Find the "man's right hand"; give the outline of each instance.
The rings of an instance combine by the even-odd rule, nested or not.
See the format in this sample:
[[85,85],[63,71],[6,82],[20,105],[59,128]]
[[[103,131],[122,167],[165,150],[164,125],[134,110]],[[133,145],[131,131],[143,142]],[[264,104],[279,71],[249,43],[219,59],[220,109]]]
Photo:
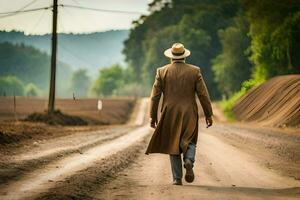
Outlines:
[[155,129],[157,125],[157,119],[150,118],[150,126]]
[[206,120],[207,128],[211,126],[212,126],[213,122],[212,117],[206,117]]

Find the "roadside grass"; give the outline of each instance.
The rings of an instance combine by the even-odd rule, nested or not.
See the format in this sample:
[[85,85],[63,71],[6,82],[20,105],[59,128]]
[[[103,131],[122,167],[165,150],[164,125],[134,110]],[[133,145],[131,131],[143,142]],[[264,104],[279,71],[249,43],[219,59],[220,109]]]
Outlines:
[[220,101],[217,103],[221,108],[222,109],[225,116],[227,120],[231,122],[236,121],[236,118],[233,112],[233,108],[235,104],[245,93],[242,91],[238,91],[232,96],[228,99]]
[[224,114],[228,121],[232,121],[230,122],[236,121],[236,117],[234,114],[233,109],[235,105],[238,101],[241,98],[252,88],[257,86],[263,83],[263,81],[257,81],[253,79],[251,79],[243,82],[240,90],[234,93],[230,98],[217,102],[217,103],[221,108],[222,109]]

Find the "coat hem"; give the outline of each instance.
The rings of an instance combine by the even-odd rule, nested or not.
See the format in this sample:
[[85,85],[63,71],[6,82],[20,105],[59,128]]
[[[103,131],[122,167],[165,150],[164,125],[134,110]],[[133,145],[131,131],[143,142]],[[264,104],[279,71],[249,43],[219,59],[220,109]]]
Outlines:
[[160,151],[156,151],[154,152],[145,152],[146,155],[153,154],[163,154],[174,155],[178,155],[182,153],[178,152],[166,152]]

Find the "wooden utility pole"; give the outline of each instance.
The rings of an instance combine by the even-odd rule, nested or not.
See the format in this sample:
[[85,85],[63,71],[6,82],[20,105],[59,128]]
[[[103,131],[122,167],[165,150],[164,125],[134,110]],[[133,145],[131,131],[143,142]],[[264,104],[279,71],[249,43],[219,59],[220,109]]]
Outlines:
[[57,46],[57,21],[58,5],[57,1],[59,0],[53,0],[53,14],[52,33],[52,44],[51,63],[50,84],[49,94],[48,107],[48,113],[53,113],[55,108],[55,94],[56,76],[56,64]]

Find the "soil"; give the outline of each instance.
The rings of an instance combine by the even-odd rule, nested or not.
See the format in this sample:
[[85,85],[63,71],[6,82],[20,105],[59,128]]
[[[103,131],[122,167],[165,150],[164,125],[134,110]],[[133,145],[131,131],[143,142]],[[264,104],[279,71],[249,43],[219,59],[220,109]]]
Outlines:
[[[103,100],[103,109],[100,114],[94,107],[97,101],[93,99],[81,100],[76,100],[76,103],[71,100],[64,99],[57,102],[57,106],[63,109],[67,114],[57,111],[53,114],[48,115],[47,113],[37,113],[29,114],[32,110],[41,110],[41,105],[46,101],[41,99],[23,98],[17,98],[17,110],[22,113],[20,121],[11,119],[10,107],[9,102],[10,102],[9,98],[0,98],[0,154],[11,152],[7,148],[17,148],[32,144],[32,143],[79,132],[85,132],[105,129],[109,127],[126,123],[129,119],[132,120],[131,115],[137,112],[133,105],[134,105],[135,100],[131,99],[107,99]],[[74,114],[78,114],[78,116],[73,116]],[[132,124],[136,122],[128,122]],[[29,116],[26,117],[27,112]],[[93,113],[95,109],[96,113]]]
[[[79,117],[85,121],[90,125],[115,124],[122,124],[126,123],[135,104],[135,99],[131,98],[101,98],[97,99],[56,99],[56,109],[59,110],[66,115],[76,116]],[[33,113],[44,113],[47,108],[47,100],[45,99],[29,97],[16,97],[16,106],[14,110],[14,99],[11,97],[0,97],[0,121],[15,120],[23,120],[29,115]],[[98,104],[98,100],[102,100],[102,110],[98,110],[97,106]]]
[[80,125],[85,125],[89,124],[83,119],[77,116],[73,116],[65,114],[58,110],[57,110],[52,113],[46,113],[48,112],[40,113],[33,113],[28,116],[24,119],[24,121],[37,122],[42,122],[51,125],[66,125],[71,126],[71,125],[75,126]]
[[[145,145],[145,139],[149,132],[149,126],[140,126],[144,123],[143,119],[135,120],[132,119],[130,123],[113,127],[103,130],[98,130],[87,132],[80,132],[65,136],[57,137],[15,150],[11,149],[10,153],[2,156],[0,167],[1,184],[0,199],[29,199],[38,198],[55,199],[59,198],[68,199],[73,198],[82,199],[83,192],[78,189],[83,187],[83,178],[90,182],[85,183],[89,186],[99,187],[97,185],[111,176],[108,174],[114,174],[128,165],[133,159],[142,150]],[[131,117],[140,117],[144,118],[146,109],[145,108],[146,102],[143,101],[137,104],[141,113]],[[75,194],[75,190],[80,191]],[[57,184],[63,185],[56,187]],[[60,187],[61,194],[58,192]],[[54,191],[49,193],[46,191]]]
[[237,102],[233,109],[233,111],[238,120],[245,121],[249,122],[249,121],[258,123],[262,125],[274,127],[300,127],[300,75],[286,75],[272,78],[263,84],[259,86],[252,89]]
[[[202,119],[200,124],[195,166],[195,181],[191,184],[184,182],[184,186],[173,186],[168,155],[155,154],[151,155],[144,154],[147,145],[153,130],[149,128],[146,112],[148,103],[144,100],[139,102],[131,117],[130,124],[119,125],[100,130],[88,131],[54,137],[47,140],[21,147],[12,149],[1,157],[0,172],[1,179],[0,188],[0,199],[121,199],[179,199],[201,199],[205,200],[218,199],[249,199],[292,200],[300,199],[300,172],[299,145],[300,137],[298,129],[280,129],[263,127],[256,123],[229,123],[216,121],[212,127],[206,129]],[[224,119],[221,115],[216,119]]]
[[[195,166],[195,181],[191,184],[184,182],[182,186],[176,186],[172,185],[172,177],[168,155],[155,154],[148,156],[141,154],[130,167],[115,175],[116,178],[98,189],[97,194],[91,199],[128,199],[132,200],[147,199],[179,199],[207,200],[216,199],[229,200],[233,199],[286,200],[293,200],[300,199],[300,162],[299,158],[287,159],[284,155],[294,152],[300,152],[299,143],[300,135],[285,133],[286,137],[291,137],[289,141],[281,140],[281,135],[267,129],[260,130],[266,134],[270,133],[274,135],[267,143],[275,148],[283,148],[281,151],[286,153],[282,154],[277,154],[274,150],[253,143],[253,141],[246,139],[251,136],[254,139],[268,138],[268,136],[261,136],[261,132],[239,124],[228,124],[216,123],[212,128],[200,128],[199,141],[198,141]],[[285,144],[297,149],[288,148],[284,148]],[[235,139],[236,134],[240,134],[240,138]],[[239,145],[241,137],[245,140]],[[231,133],[235,134],[231,137]],[[200,127],[205,127],[204,124]]]

